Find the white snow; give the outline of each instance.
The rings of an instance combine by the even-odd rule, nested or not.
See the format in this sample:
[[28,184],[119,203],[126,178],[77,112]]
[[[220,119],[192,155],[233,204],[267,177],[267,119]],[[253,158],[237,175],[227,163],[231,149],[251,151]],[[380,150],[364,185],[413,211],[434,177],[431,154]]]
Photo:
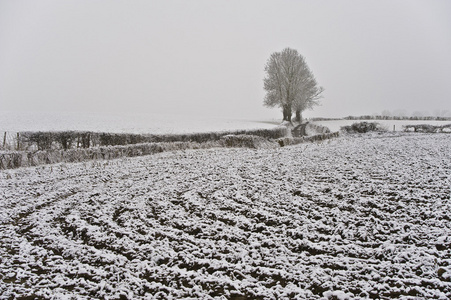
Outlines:
[[183,298],[228,299],[241,297],[245,299],[344,299],[378,297],[389,298],[428,298],[445,299],[451,297],[451,238],[450,211],[451,136],[447,134],[381,134],[346,136],[327,141],[273,149],[217,149],[170,152],[150,156],[72,164],[62,164],[0,171],[0,298],[5,299],[29,296],[60,299],[80,298],[139,299],[178,299]]
[[190,133],[203,132],[244,130],[251,129],[274,128],[278,122],[271,120],[247,119],[235,119],[227,117],[216,117],[162,114],[149,112],[135,113],[122,113],[118,114],[98,113],[56,112],[22,112],[0,111],[0,132],[41,131],[63,131],[67,130],[122,133],[166,134]]

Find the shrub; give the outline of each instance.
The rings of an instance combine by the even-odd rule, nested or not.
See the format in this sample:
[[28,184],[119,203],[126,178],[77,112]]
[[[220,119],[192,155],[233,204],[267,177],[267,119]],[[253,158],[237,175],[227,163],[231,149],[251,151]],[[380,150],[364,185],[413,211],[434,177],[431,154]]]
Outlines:
[[91,143],[91,133],[89,132],[81,132],[78,137],[79,142],[81,143],[81,147],[84,148],[89,148]]
[[59,143],[60,144],[62,149],[66,150],[71,148],[72,143],[75,139],[75,132],[60,132],[55,134],[56,139]]
[[373,131],[385,131],[378,122],[359,122],[353,124],[349,126],[343,126],[342,125],[341,130],[348,133],[365,133]]
[[240,147],[255,148],[253,149],[260,148],[273,148],[277,147],[277,144],[261,137],[253,135],[226,135],[221,138],[222,145],[226,147]]
[[55,133],[49,132],[25,132],[20,134],[21,139],[20,143],[24,145],[29,144],[34,144],[36,145],[38,150],[46,150],[51,149],[53,143],[55,138]]

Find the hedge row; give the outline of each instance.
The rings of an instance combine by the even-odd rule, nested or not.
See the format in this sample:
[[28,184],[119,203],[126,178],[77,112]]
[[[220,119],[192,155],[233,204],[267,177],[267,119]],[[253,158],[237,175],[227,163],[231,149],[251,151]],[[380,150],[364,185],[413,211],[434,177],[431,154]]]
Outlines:
[[259,136],[268,139],[276,139],[286,135],[286,128],[277,128],[273,129],[241,130],[238,131],[218,132],[195,133],[183,134],[164,134],[160,135],[140,134],[127,134],[105,133],[70,131],[58,132],[19,132],[19,143],[21,149],[32,149],[43,150],[58,149],[67,150],[75,148],[89,148],[93,147],[126,145],[143,143],[182,142],[192,142],[203,143],[213,141],[219,141],[223,136],[230,135],[250,135]]
[[334,133],[322,134],[297,138],[280,138],[272,142],[259,136],[245,135],[230,135],[224,136],[218,141],[212,141],[204,143],[188,142],[156,143],[150,143],[120,146],[111,146],[92,148],[84,148],[64,150],[60,149],[39,151],[26,151],[0,152],[0,169],[11,169],[21,167],[25,167],[64,162],[80,162],[92,160],[104,160],[125,157],[130,157],[147,155],[159,153],[167,151],[173,151],[191,149],[206,149],[216,147],[236,147],[259,148],[274,148],[281,146],[293,145],[305,142],[313,142],[338,137],[339,133]]
[[[345,126],[341,127],[341,130],[348,133],[364,133],[374,131],[388,131],[379,124],[380,123],[374,122],[358,122],[360,123],[355,123],[349,126]],[[415,125],[414,124],[410,125],[403,125],[404,131],[424,132],[428,133],[445,132],[451,132],[451,124],[443,125],[439,125],[437,126],[429,124],[419,124]]]
[[256,149],[259,148],[274,148],[278,147],[277,142],[272,142],[262,137],[253,135],[228,135],[221,138],[221,146],[226,147],[243,147]]
[[23,151],[5,152],[0,154],[0,169],[9,169],[23,167],[35,166],[45,164],[51,164],[63,162],[80,162],[92,160],[104,160],[125,157],[130,157],[147,155],[159,153],[167,151],[172,151],[190,149],[203,149],[210,148],[221,145],[217,142],[201,143],[185,142],[175,142],[173,143],[152,143],[118,146],[110,146],[94,148],[85,148],[64,150],[60,149],[52,150],[42,150],[31,152]]
[[[351,116],[345,117],[342,119],[349,120],[427,120],[446,121],[451,120],[451,117],[447,117],[443,116],[444,117],[436,116],[409,116],[411,117],[405,116],[387,116],[375,115],[377,116],[369,115],[364,115],[360,116]],[[321,118],[314,118],[311,120],[316,120],[321,119]]]
[[404,131],[408,131],[421,132],[430,133],[447,132],[451,132],[451,124],[444,125],[440,126],[436,126],[428,124],[419,124],[417,125],[407,125],[403,126],[404,130]]

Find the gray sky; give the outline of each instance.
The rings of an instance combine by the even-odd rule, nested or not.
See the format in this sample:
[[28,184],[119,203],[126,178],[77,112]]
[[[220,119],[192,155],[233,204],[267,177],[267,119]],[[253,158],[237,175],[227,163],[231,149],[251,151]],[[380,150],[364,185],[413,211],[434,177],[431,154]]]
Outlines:
[[280,110],[262,107],[264,66],[271,53],[289,47],[296,49],[303,55],[325,92],[322,105],[305,115],[328,117],[380,113],[384,110],[403,110],[409,116],[416,111],[433,114],[437,111],[451,110],[451,1],[417,0],[337,1],[249,1],[245,0],[165,1],[74,0],[70,1],[48,0],[0,0],[0,110],[28,110],[118,112],[140,112],[234,116],[242,118],[281,117]]

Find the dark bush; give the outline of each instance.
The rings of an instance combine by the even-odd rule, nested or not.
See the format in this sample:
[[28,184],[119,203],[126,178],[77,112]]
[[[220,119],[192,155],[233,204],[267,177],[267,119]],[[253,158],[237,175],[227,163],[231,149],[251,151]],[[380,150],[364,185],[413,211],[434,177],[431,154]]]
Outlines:
[[131,134],[128,139],[127,144],[135,144],[142,143],[146,141],[144,136],[143,135],[135,134]]
[[38,150],[46,150],[51,149],[53,142],[55,138],[55,133],[49,132],[25,132],[20,134],[21,143],[22,145],[33,144],[37,146]]
[[55,137],[56,141],[60,143],[61,148],[65,150],[70,149],[72,144],[76,137],[76,133],[67,131],[68,132],[61,132],[55,133]]
[[107,146],[126,145],[127,143],[127,136],[124,134],[117,134],[105,133],[101,133],[100,132],[99,137],[100,146]]
[[83,148],[89,148],[91,143],[91,133],[89,132],[80,132],[78,136],[81,144],[82,149]]
[[358,122],[360,123],[355,123],[349,126],[343,126],[342,125],[341,130],[348,133],[365,133],[375,131],[385,131],[380,125],[379,123],[375,122]]

